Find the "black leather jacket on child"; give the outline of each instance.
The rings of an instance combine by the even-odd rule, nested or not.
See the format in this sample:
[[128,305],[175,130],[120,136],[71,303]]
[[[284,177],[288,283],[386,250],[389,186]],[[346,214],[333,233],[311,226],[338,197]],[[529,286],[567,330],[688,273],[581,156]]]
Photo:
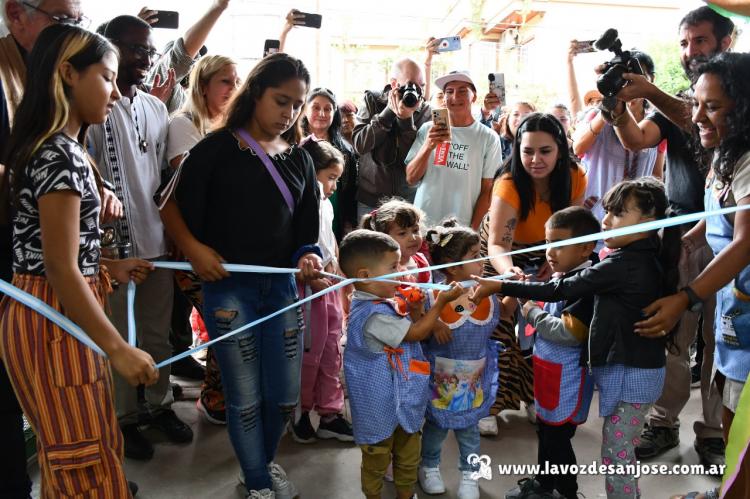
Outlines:
[[582,360],[590,362],[591,366],[602,366],[606,364],[620,364],[640,368],[659,368],[665,365],[665,338],[648,339],[634,333],[634,323],[644,319],[641,310],[662,296],[662,283],[663,271],[658,261],[659,241],[655,236],[639,240],[615,251],[599,263],[565,279],[543,283],[529,283],[503,282],[502,294],[516,297],[541,300],[550,302],[573,299],[588,295],[594,295],[594,310],[590,330],[590,341],[584,347]]

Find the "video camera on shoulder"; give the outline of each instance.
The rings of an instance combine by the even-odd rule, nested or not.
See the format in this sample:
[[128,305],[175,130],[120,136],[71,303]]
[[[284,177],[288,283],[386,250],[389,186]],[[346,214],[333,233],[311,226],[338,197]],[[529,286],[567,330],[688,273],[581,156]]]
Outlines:
[[420,86],[412,82],[408,82],[407,84],[399,86],[397,90],[401,99],[405,107],[413,108],[417,106],[422,95],[422,90]]
[[594,43],[595,48],[601,51],[608,50],[615,54],[614,58],[604,63],[604,69],[597,81],[597,88],[604,97],[602,105],[605,109],[613,109],[616,103],[614,96],[628,83],[622,76],[625,73],[645,74],[641,66],[640,62],[627,51],[622,51],[622,44],[616,29],[610,28],[598,39]]

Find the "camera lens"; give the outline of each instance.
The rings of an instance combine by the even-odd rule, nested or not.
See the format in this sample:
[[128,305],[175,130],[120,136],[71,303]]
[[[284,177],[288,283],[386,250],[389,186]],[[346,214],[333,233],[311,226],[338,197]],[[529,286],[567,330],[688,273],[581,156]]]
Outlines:
[[416,85],[412,83],[410,83],[399,88],[399,92],[403,103],[406,107],[416,107],[419,101],[420,95],[421,94]]
[[408,90],[410,91],[405,92],[402,100],[406,107],[415,107],[418,102],[418,97],[413,90]]

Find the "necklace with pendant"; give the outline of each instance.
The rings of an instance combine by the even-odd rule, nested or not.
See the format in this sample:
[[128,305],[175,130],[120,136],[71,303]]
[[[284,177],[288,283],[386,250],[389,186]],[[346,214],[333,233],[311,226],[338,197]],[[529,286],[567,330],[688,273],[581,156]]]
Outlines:
[[144,135],[142,138],[139,123],[138,115],[136,110],[135,97],[132,105],[132,109],[136,131],[138,139],[138,146],[142,153],[147,153],[148,149],[148,144],[146,138],[145,122],[144,125]]

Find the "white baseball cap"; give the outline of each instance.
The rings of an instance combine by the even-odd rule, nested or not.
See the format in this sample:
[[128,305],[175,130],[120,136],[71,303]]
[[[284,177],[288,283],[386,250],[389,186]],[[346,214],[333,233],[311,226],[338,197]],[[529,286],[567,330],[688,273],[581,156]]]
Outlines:
[[451,82],[457,81],[464,82],[470,84],[476,94],[476,87],[468,71],[452,71],[445,75],[440,77],[435,80],[435,84],[440,90],[444,91],[446,85]]

